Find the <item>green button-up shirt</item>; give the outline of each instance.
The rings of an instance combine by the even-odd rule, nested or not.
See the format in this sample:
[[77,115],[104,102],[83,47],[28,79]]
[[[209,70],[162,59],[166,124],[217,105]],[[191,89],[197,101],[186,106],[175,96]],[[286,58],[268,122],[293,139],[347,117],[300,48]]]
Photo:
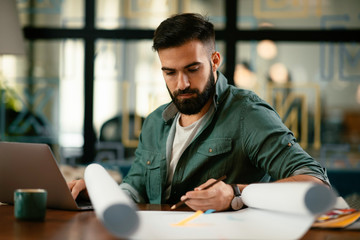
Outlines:
[[180,200],[181,196],[210,179],[227,175],[225,182],[229,183],[248,184],[257,182],[268,181],[271,177],[276,180],[299,174],[308,174],[319,178],[325,182],[329,182],[325,169],[299,146],[292,132],[285,126],[276,112],[270,105],[261,99],[253,92],[237,88],[228,84],[226,78],[218,71],[218,79],[216,83],[216,92],[213,99],[214,111],[179,159],[172,181],[170,197],[167,201],[165,194],[170,157],[169,150],[172,146],[172,142],[167,140],[173,138],[174,131],[172,127],[175,117],[178,112],[173,103],[161,106],[149,115],[145,120],[140,137],[135,160],[128,174],[124,179],[121,188],[129,192],[135,201],[155,204],[166,203],[174,203]]

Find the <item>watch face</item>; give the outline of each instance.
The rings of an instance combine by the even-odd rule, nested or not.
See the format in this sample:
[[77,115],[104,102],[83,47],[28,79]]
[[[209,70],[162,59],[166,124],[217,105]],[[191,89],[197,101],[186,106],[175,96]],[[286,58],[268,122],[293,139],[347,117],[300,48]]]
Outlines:
[[241,197],[234,197],[231,203],[231,208],[234,210],[238,210],[242,208],[243,206],[244,205],[242,200]]

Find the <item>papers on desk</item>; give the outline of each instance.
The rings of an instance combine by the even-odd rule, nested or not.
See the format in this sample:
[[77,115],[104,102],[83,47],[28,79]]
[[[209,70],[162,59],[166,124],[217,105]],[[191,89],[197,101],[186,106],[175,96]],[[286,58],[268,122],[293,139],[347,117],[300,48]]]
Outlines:
[[142,223],[138,230],[132,237],[132,239],[278,239],[298,239],[308,230],[313,220],[311,216],[303,216],[291,215],[283,213],[276,213],[269,211],[265,211],[257,209],[248,208],[235,212],[220,212],[209,214],[203,214],[185,225],[181,226],[172,226],[171,223],[176,223],[194,213],[184,212],[148,211],[142,211],[138,212]]
[[349,208],[345,208],[347,209],[334,209],[318,217],[312,226],[312,227],[317,228],[324,228],[345,229],[360,229],[360,211],[355,209]]
[[245,188],[242,193],[242,198],[245,205],[252,208],[289,213],[300,215],[317,215],[326,212],[334,206],[336,202],[336,196],[333,191],[323,185],[311,183],[312,182],[292,182],[290,183],[272,183],[252,184]]
[[[242,195],[244,203],[249,207],[239,211],[219,212],[199,215],[180,227],[175,224],[191,216],[195,212],[163,211],[137,211],[135,206],[101,166],[96,164],[90,164],[85,171],[85,179],[89,194],[97,216],[107,229],[113,234],[118,237],[134,239],[298,239],[309,229],[317,216],[331,209],[335,203],[336,197],[333,191],[324,186],[311,183],[272,183],[252,184],[245,188]],[[113,213],[108,216],[109,212]]]

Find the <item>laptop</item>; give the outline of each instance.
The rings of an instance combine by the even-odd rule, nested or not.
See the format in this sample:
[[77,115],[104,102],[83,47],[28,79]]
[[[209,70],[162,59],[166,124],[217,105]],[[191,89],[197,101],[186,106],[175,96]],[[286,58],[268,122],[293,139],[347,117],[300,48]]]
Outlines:
[[47,199],[47,207],[52,209],[73,210],[88,210],[93,209],[90,202],[80,203],[74,200],[68,187],[66,181],[59,168],[52,152],[49,146],[45,144],[31,143],[0,142],[0,202],[4,203],[13,204],[14,192],[16,189],[25,188],[39,188],[46,189],[48,194]]

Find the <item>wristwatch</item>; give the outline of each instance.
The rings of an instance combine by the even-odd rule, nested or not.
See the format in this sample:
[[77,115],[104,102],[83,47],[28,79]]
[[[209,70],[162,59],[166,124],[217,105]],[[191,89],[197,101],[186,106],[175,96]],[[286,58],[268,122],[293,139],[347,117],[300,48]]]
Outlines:
[[241,192],[237,184],[230,184],[233,189],[234,193],[234,197],[231,202],[231,208],[234,210],[238,210],[242,208],[244,204],[243,203],[241,196]]

